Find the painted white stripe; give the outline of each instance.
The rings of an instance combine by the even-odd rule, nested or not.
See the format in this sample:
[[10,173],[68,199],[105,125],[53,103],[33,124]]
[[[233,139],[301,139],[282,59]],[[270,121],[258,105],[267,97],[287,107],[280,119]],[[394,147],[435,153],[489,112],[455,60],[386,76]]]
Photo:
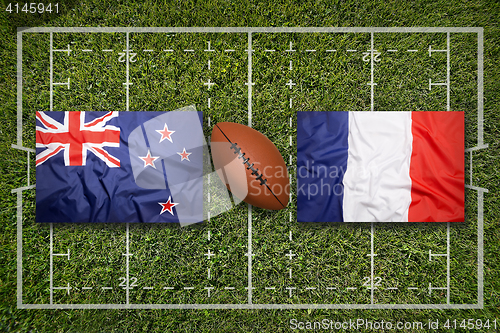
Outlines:
[[411,112],[349,112],[348,159],[347,168],[344,178],[344,195],[343,206],[344,222],[408,222],[408,211],[411,200],[411,180],[409,175],[410,161],[412,149],[411,118]]

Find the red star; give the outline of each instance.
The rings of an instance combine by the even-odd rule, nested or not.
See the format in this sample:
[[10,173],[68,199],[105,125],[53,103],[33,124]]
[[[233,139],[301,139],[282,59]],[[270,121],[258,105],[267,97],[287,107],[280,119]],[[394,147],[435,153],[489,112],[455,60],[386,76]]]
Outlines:
[[157,157],[151,156],[151,154],[149,150],[147,156],[143,157],[138,156],[144,161],[144,168],[148,166],[149,165],[156,169],[155,164],[154,166],[154,161],[160,157]]
[[166,139],[173,143],[171,136],[175,131],[169,131],[169,130],[166,123],[165,122],[164,129],[162,130],[155,130],[162,135],[162,136],[159,142],[161,142]]
[[186,150],[184,147],[182,154],[181,152],[177,152],[181,157],[181,161],[185,160],[190,161],[189,159],[189,155],[193,154],[191,153],[186,152]]
[[173,215],[174,215],[172,208],[177,205],[179,204],[171,202],[171,198],[169,195],[168,201],[164,203],[159,202],[159,203],[162,207],[162,211],[161,209],[160,215],[167,211]]

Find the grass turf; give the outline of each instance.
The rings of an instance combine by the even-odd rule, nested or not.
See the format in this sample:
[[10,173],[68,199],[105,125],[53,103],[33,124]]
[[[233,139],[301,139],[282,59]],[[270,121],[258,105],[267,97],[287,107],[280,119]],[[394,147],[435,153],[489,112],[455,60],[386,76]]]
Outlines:
[[[258,3],[246,4],[173,2],[126,5],[119,2],[106,2],[68,3],[57,16],[2,15],[2,64],[4,81],[0,82],[2,109],[0,128],[1,177],[2,281],[2,330],[20,331],[287,331],[292,318],[304,321],[364,319],[392,321],[417,321],[478,318],[499,320],[498,254],[499,249],[498,170],[499,143],[498,76],[498,4],[484,1],[477,4],[372,2],[362,3]],[[491,148],[474,153],[473,183],[491,190],[485,197],[485,308],[481,310],[62,310],[16,310],[16,200],[10,190],[27,184],[26,154],[9,147],[16,142],[16,53],[15,26],[469,26],[485,26],[485,141]],[[361,52],[349,53],[347,49],[369,49],[370,34],[274,34],[254,34],[253,127],[265,133],[278,147],[287,160],[296,147],[287,140],[295,131],[287,125],[297,110],[370,110],[369,65],[363,62]],[[253,303],[370,303],[370,293],[362,286],[370,272],[370,226],[361,224],[290,224],[288,214],[296,209],[293,202],[287,210],[273,213],[253,208]],[[131,276],[137,278],[137,288],[130,293],[130,303],[246,303],[246,206],[240,208],[211,219],[210,223],[183,228],[172,225],[130,225]],[[246,36],[219,34],[173,35],[131,34],[130,44],[137,50],[137,62],[131,65],[130,110],[170,110],[193,103],[215,122],[228,121],[247,123],[247,89]],[[125,225],[58,225],[54,227],[54,253],[71,252],[71,260],[54,259],[54,286],[76,286],[69,295],[63,290],[54,290],[54,303],[124,303],[125,293],[119,286],[124,275]],[[446,294],[435,290],[430,297],[426,289],[429,282],[439,286],[446,282],[444,258],[428,261],[428,250],[438,254],[446,250],[446,228],[442,225],[384,225],[375,228],[375,274],[381,277],[381,289],[375,292],[375,303],[446,303]],[[124,69],[116,54],[96,50],[124,48],[124,34],[54,34],[54,48],[62,49],[72,42],[76,51],[70,58],[59,52],[54,59],[54,83],[71,78],[71,89],[55,88],[53,110],[125,110]],[[388,34],[375,36],[375,49],[421,49],[420,53],[383,54],[375,69],[375,110],[446,110],[446,96],[441,89],[428,90],[428,78],[438,81],[445,77],[446,60],[441,53],[428,58],[425,48],[430,44],[443,49],[443,34]],[[23,192],[23,303],[48,303],[48,248],[49,226],[34,224],[34,191]],[[48,34],[26,34],[23,51],[23,74],[24,146],[34,147],[34,110],[49,110]],[[468,223],[451,228],[451,303],[475,303],[477,298],[476,250],[476,192],[466,190]],[[476,36],[451,34],[451,108],[466,111],[467,148],[476,144]],[[217,56],[196,52],[161,53],[168,46],[177,50],[188,48],[203,50],[208,39],[217,50],[236,49],[230,53],[219,52]],[[282,56],[291,41],[298,50],[317,49],[315,53],[300,52]],[[215,289],[209,299],[206,291],[208,267],[212,276],[210,283]],[[208,91],[202,83],[209,77],[218,84]],[[334,47],[342,51],[326,57],[324,50]],[[210,262],[204,255],[208,249],[217,254]],[[291,250],[298,255],[291,261],[284,255]],[[291,89],[284,84],[291,79],[298,84]],[[291,298],[285,287],[297,286]],[[338,288],[338,292],[326,292],[330,285]],[[88,292],[81,289],[87,285],[95,288]],[[384,289],[398,285],[398,292]],[[31,182],[35,173],[31,159]],[[176,289],[164,291],[165,285]],[[205,122],[207,136],[211,130]],[[94,49],[90,54],[81,49]]]

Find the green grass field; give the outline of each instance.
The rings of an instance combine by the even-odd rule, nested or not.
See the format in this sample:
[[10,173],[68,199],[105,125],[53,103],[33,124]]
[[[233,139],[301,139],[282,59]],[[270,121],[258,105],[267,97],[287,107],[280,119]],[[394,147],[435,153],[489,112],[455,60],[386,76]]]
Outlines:
[[[294,330],[290,320],[318,322],[324,319],[341,322],[355,320],[418,322],[458,320],[458,333],[463,319],[495,320],[500,331],[500,265],[499,153],[500,93],[498,88],[500,59],[500,4],[486,0],[470,6],[467,2],[381,2],[289,2],[244,4],[219,1],[210,4],[197,1],[130,4],[120,2],[72,1],[60,6],[60,14],[10,14],[2,9],[0,102],[2,106],[0,126],[0,194],[1,264],[0,269],[1,331],[64,332],[199,332],[277,332]],[[17,201],[13,189],[35,183],[34,154],[30,154],[29,171],[26,152],[10,148],[17,143],[16,28],[24,26],[179,27],[265,26],[286,27],[484,27],[484,141],[490,148],[473,152],[472,184],[490,190],[484,194],[484,307],[480,309],[441,310],[397,309],[312,309],[315,304],[379,304],[448,304],[447,290],[429,290],[429,283],[438,288],[447,285],[448,274],[446,257],[436,256],[429,260],[429,252],[440,254],[447,252],[447,224],[379,224],[372,229],[370,224],[295,223],[296,197],[285,210],[273,212],[252,207],[252,304],[311,304],[309,309],[20,309],[16,306]],[[235,209],[193,226],[135,224],[53,224],[53,253],[71,255],[53,257],[52,286],[73,288],[52,290],[52,304],[124,304],[183,304],[248,304],[248,206],[241,204]],[[54,86],[52,110],[103,111],[173,110],[193,103],[204,115],[204,132],[209,137],[212,125],[223,120],[248,124],[248,92],[247,33],[129,33],[129,45],[137,55],[129,67],[130,89],[127,103],[125,63],[118,61],[126,45],[126,33],[53,33],[53,49],[65,49],[71,44],[72,53],[54,52],[52,82],[71,82],[70,87]],[[363,61],[363,53],[370,49],[371,33],[255,33],[252,37],[252,126],[272,139],[289,165],[294,166],[296,149],[296,111],[371,110],[370,62]],[[381,53],[374,67],[374,110],[398,111],[447,109],[446,88],[428,84],[446,81],[446,52],[428,53],[428,47],[446,49],[446,33],[374,33],[374,47]],[[466,223],[450,226],[450,304],[477,304],[478,296],[477,191],[466,189]],[[23,191],[23,293],[22,304],[50,304],[50,224],[35,224],[35,189]],[[35,148],[35,111],[50,111],[50,33],[24,33],[23,38],[23,147]],[[450,109],[466,112],[466,148],[477,144],[477,33],[451,33],[450,38]],[[133,287],[128,293],[122,288],[126,270],[127,236],[129,243],[129,277]],[[374,249],[373,271],[378,288],[371,294],[371,244]],[[469,154],[465,154],[466,184],[470,182]],[[203,84],[208,79],[216,83],[210,90]],[[361,328],[357,331],[392,331]],[[214,52],[204,52],[209,42]],[[408,332],[428,331],[413,327]],[[496,331],[482,327],[473,331]],[[286,52],[291,43],[296,52]],[[205,255],[209,250],[216,256],[209,258]]]

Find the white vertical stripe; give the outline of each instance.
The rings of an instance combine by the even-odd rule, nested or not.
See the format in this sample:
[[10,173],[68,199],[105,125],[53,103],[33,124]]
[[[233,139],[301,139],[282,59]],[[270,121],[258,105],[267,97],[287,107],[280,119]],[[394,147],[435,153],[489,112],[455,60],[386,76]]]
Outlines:
[[411,112],[349,112],[349,119],[348,153],[347,170],[344,177],[344,195],[343,206],[344,222],[408,222],[408,211],[411,200],[411,180],[409,175],[410,161],[412,149],[411,118]]

